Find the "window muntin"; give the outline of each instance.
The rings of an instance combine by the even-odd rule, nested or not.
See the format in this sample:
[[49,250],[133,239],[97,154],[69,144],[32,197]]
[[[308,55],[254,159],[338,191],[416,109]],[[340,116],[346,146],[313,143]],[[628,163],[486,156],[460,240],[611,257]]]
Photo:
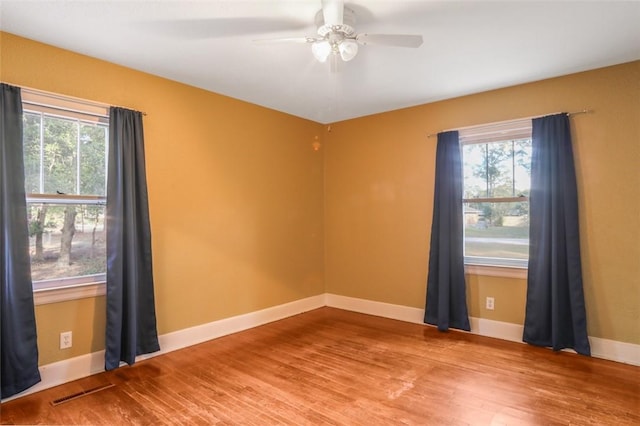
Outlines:
[[35,291],[69,287],[105,281],[106,261],[106,242],[105,217],[108,138],[108,119],[106,107],[58,96],[23,90],[23,132],[25,175],[25,189],[27,193],[27,208],[32,276]]
[[528,259],[529,237],[529,207],[531,144],[530,125],[519,123],[516,132],[511,133],[503,127],[498,131],[478,131],[474,137],[473,130],[461,135],[464,181],[463,196],[464,244],[465,264],[516,267],[526,267]]

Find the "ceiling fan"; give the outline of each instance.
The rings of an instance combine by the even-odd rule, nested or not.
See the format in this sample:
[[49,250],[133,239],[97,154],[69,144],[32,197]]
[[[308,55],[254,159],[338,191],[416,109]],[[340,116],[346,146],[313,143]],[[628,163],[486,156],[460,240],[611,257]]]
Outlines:
[[356,33],[354,28],[355,20],[355,12],[344,5],[344,0],[322,0],[322,9],[316,14],[315,21],[317,28],[317,36],[273,39],[264,41],[275,41],[305,43],[311,44],[311,50],[315,58],[321,62],[326,62],[330,56],[334,61],[339,57],[345,62],[353,59],[358,54],[358,45],[382,45],[398,47],[417,48],[423,43],[422,35],[380,34]]

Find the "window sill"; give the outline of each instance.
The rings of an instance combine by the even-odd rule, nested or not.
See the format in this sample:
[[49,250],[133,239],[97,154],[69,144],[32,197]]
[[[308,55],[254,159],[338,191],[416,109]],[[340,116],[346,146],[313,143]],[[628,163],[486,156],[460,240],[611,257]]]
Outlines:
[[475,265],[467,264],[465,267],[465,274],[497,277],[501,277],[523,279],[527,279],[528,268],[524,267],[507,267],[503,266],[481,265]]
[[106,286],[105,282],[95,282],[55,288],[47,288],[34,290],[34,304],[39,305],[55,303],[79,299],[101,296],[106,294]]

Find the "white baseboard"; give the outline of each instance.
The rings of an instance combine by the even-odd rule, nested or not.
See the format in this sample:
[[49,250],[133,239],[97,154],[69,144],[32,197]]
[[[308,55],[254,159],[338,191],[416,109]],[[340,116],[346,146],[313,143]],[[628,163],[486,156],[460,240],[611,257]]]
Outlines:
[[[388,318],[414,323],[423,323],[424,309],[404,306],[332,294],[326,294],[326,304],[331,307]],[[589,336],[592,357],[600,358],[632,365],[640,366],[640,345]],[[479,318],[470,317],[471,333],[484,336],[522,343],[523,325]]]
[[64,360],[45,365],[39,367],[41,377],[41,381],[28,389],[11,397],[5,398],[1,400],[2,403],[37,392],[104,371],[105,350],[95,352]]
[[[213,339],[262,325],[325,306],[325,295],[321,294],[261,310],[216,321],[158,336],[161,350],[157,352],[136,357],[136,362]],[[88,376],[99,373],[104,371],[104,350],[49,364],[39,367],[42,381],[19,394],[1,400],[4,402]]]
[[327,293],[325,298],[326,306],[361,313],[420,324],[424,324],[424,309],[375,301],[350,297]]
[[141,359],[162,354],[220,337],[242,331],[272,322],[315,309],[325,306],[325,295],[321,294],[303,299],[240,315],[211,322],[159,336],[161,351],[136,358]]
[[518,324],[492,320],[474,317],[470,317],[471,333],[483,336],[502,339],[514,342],[523,343],[522,339],[523,335],[523,326]]
[[[159,336],[161,351],[137,357],[138,361],[156,356],[279,320],[325,306],[423,325],[424,309],[326,293],[253,312],[219,320]],[[96,352],[49,364],[40,367],[42,381],[22,393],[2,400],[4,402],[104,371],[104,351]],[[589,337],[593,357],[640,366],[640,345],[593,337]],[[471,333],[506,340],[522,343],[523,325],[470,317]]]
[[591,353],[593,357],[600,358],[632,365],[640,366],[640,345],[589,336],[589,339],[591,347]]

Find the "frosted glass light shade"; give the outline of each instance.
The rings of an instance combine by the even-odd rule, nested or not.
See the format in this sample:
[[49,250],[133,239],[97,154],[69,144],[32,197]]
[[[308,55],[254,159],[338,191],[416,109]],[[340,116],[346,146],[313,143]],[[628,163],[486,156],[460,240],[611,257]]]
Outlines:
[[339,50],[341,57],[344,62],[349,61],[355,57],[358,51],[358,45],[356,41],[351,39],[346,39],[341,42],[339,46]]
[[329,42],[325,40],[317,42],[313,43],[311,47],[312,48],[312,52],[315,58],[319,61],[325,63],[331,51],[331,46]]

